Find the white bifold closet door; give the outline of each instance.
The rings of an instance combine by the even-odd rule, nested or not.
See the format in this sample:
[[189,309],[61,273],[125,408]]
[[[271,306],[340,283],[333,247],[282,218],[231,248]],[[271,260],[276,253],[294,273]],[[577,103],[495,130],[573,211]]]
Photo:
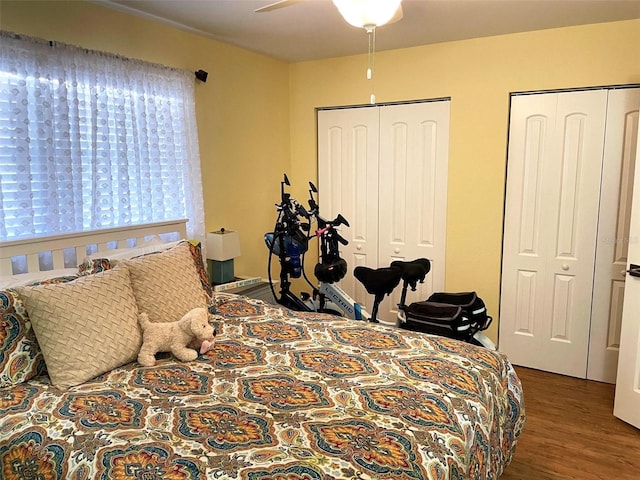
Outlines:
[[637,163],[637,147],[640,105],[640,88],[612,90],[608,91],[607,116],[603,161],[599,217],[594,276],[591,324],[587,365],[587,378],[610,383],[616,383],[623,314],[623,305],[628,277],[626,271],[631,244],[630,239],[634,237],[630,230],[632,215],[632,200],[634,189],[634,174]]
[[511,108],[504,232],[499,347],[515,364],[573,376],[614,382],[621,315],[621,308],[629,224],[630,190],[629,180],[633,174],[635,132],[624,125],[637,121],[639,89],[603,90],[596,90],[512,96]]
[[[423,257],[432,261],[432,270],[416,292],[410,292],[407,301],[424,300],[431,292],[443,290],[446,231],[446,205],[449,126],[449,100],[428,102],[326,110],[318,110],[318,159],[319,195],[321,215],[331,218],[340,212],[350,223],[350,228],[342,228],[342,233],[349,241],[349,245],[341,248],[342,255],[349,263],[349,273],[341,283],[341,287],[357,301],[371,310],[373,299],[352,275],[353,269],[360,265],[375,268],[388,266],[393,260],[411,260]],[[387,297],[380,309],[379,318],[386,323],[395,323],[401,289],[399,285],[391,297]]]
[[[615,395],[614,415],[640,429],[640,287],[640,277],[628,274],[624,297],[624,310],[621,331],[619,363]],[[629,237],[634,239],[629,245],[628,254],[629,260],[627,265],[630,269],[631,265],[640,265],[640,211],[640,168],[636,168],[634,181]],[[640,132],[636,116],[636,130],[637,134],[636,157],[640,151]]]

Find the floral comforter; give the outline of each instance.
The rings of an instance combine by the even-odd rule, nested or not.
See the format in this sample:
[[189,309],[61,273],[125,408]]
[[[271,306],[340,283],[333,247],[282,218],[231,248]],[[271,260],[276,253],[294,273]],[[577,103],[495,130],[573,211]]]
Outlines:
[[132,363],[67,391],[59,391],[42,378],[0,392],[0,478],[8,479],[241,479],[497,479],[509,463],[525,419],[520,381],[504,355],[447,339],[318,314],[306,314],[231,295],[219,295],[213,299],[219,316],[216,348],[191,363],[181,363],[167,356],[148,369]]

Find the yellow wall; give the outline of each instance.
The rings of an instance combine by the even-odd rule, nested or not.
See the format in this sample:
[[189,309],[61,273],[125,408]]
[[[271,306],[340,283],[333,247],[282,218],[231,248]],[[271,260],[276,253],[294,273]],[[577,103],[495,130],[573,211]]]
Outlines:
[[90,3],[74,1],[4,1],[0,2],[0,29],[114,53],[192,71],[202,69],[210,72],[206,84],[196,82],[196,104],[207,231],[223,228],[239,230],[241,238],[242,256],[236,260],[236,273],[265,276],[267,251],[262,239],[265,232],[273,228],[275,217],[274,203],[278,200],[280,179],[289,166],[289,132],[288,67],[286,63],[187,32]]
[[[376,53],[375,92],[378,103],[406,100],[451,97],[451,116],[447,230],[446,290],[451,291],[477,290],[487,304],[490,313],[498,317],[502,229],[509,105],[509,92],[640,83],[640,20],[633,20],[453,42],[380,53]],[[362,104],[368,103],[370,88],[365,80],[366,56],[354,56],[291,65],[291,136],[292,180],[317,179],[315,130],[315,107]],[[497,335],[497,321],[488,333],[495,339]],[[383,27],[378,30],[378,39],[385,34]]]
[[[207,229],[232,228],[240,231],[243,253],[236,261],[236,273],[264,276],[267,254],[261,236],[272,228],[282,172],[287,172],[294,183],[293,194],[306,199],[307,180],[317,181],[315,107],[368,103],[369,87],[364,77],[367,56],[342,57],[321,61],[289,64],[186,32],[89,3],[64,1],[23,2],[0,1],[0,25],[2,29],[102,50],[193,71],[200,68],[209,71],[209,82],[197,85],[196,97]],[[477,289],[496,318],[498,311],[509,92],[619,84],[640,83],[640,19],[470,40],[377,53],[375,78],[377,102],[451,97],[451,122],[447,240],[446,289],[453,291]],[[496,337],[496,324],[490,334]],[[377,36],[385,35],[383,26]]]

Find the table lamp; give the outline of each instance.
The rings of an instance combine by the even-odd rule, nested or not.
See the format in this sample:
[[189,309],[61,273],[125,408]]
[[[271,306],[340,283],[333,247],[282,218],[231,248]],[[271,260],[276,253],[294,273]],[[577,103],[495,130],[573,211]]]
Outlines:
[[241,255],[239,236],[236,231],[229,231],[222,228],[220,230],[207,233],[207,255],[210,280],[211,284],[221,284],[230,282],[234,280],[234,258]]

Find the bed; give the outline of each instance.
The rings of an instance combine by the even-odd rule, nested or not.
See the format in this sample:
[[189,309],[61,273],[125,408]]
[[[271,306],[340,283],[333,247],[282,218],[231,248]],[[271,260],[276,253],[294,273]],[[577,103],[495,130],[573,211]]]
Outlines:
[[[64,382],[51,353],[47,327],[60,314],[40,315],[30,296],[35,292],[54,292],[55,308],[67,291],[82,287],[84,294],[108,279],[128,272],[138,311],[140,303],[133,276],[143,262],[173,262],[178,246],[118,261],[101,259],[118,254],[102,251],[94,252],[88,270],[56,280],[37,280],[34,285],[4,289],[23,301],[22,330],[29,359],[15,365],[0,390],[0,479],[96,479],[498,479],[510,462],[525,420],[521,384],[505,355],[453,340],[320,314],[295,312],[256,299],[205,290],[202,267],[195,258],[200,252],[190,244],[191,262],[182,260],[206,296],[181,292],[187,281],[171,282],[181,300],[187,297],[207,302],[217,334],[214,348],[193,362],[179,362],[169,354],[159,354],[155,367],[142,367],[128,354],[101,368],[101,373],[72,382]],[[7,346],[11,321],[17,314],[5,300],[2,306],[3,322],[0,332],[0,347]],[[96,244],[93,238],[76,239],[73,246],[44,246],[47,252],[74,248],[77,258],[87,253],[79,243]],[[151,292],[151,298],[167,297],[166,284]],[[30,361],[32,374],[14,375]],[[63,352],[70,357],[81,339],[74,338],[74,345]],[[15,257],[19,249],[3,253],[5,264],[8,256]],[[113,314],[91,324],[114,321]],[[94,348],[81,359],[88,365]],[[37,369],[35,357],[43,353]],[[102,343],[111,342],[103,332]],[[117,350],[123,355],[130,346]],[[55,329],[68,328],[58,322]]]

